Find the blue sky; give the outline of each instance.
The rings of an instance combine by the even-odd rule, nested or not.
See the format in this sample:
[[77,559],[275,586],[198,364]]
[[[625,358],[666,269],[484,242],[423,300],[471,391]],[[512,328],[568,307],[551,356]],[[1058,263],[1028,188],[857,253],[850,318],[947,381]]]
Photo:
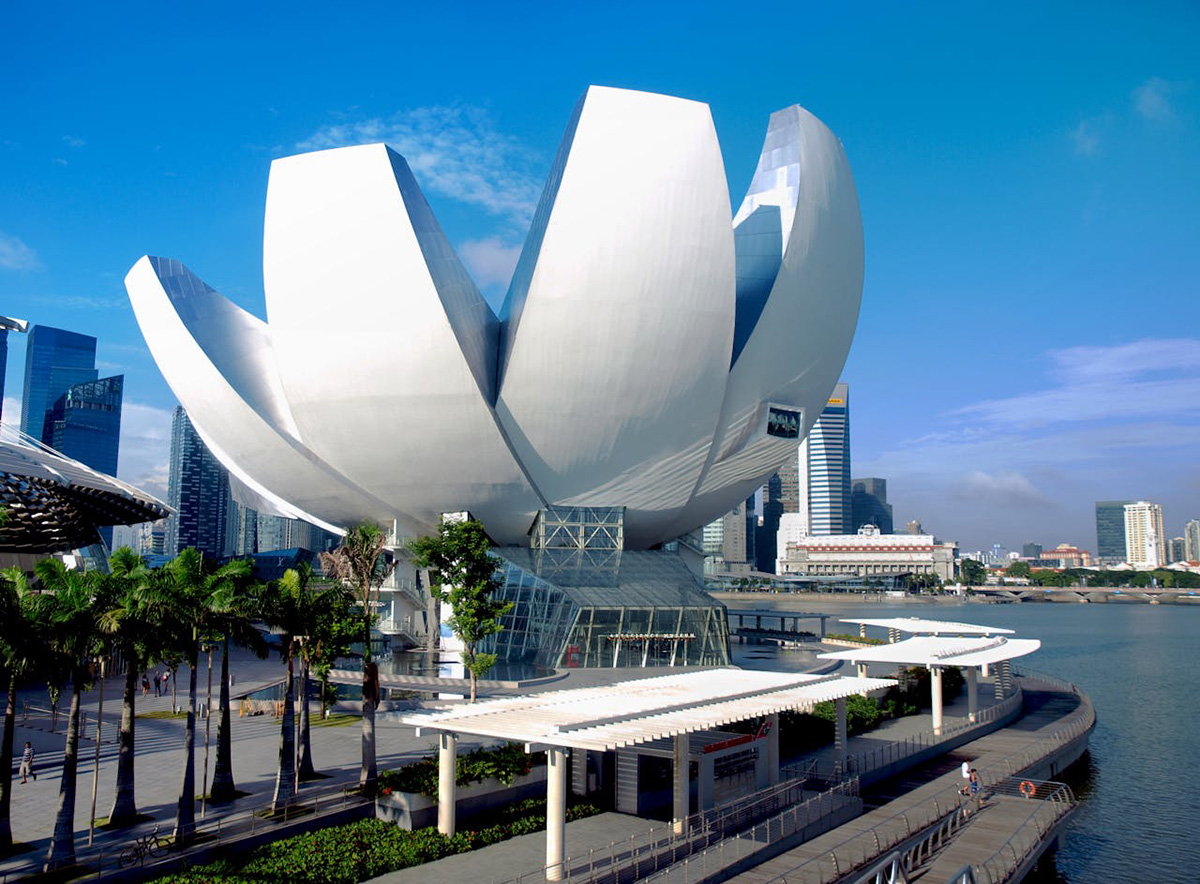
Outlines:
[[[1193,3],[848,4],[358,4],[349,12],[324,4],[15,4],[0,15],[0,313],[96,335],[102,371],[127,375],[121,477],[163,493],[172,396],[149,356],[123,291],[122,276],[145,253],[179,258],[215,288],[261,316],[261,226],[269,163],[274,157],[339,144],[385,140],[407,156],[444,227],[493,303],[501,298],[534,203],[571,109],[590,82],[667,93],[709,102],[717,125],[735,207],[749,181],[770,112],[797,102],[823,119],[844,142],[858,186],[866,237],[866,282],[859,328],[844,375],[851,388],[853,473],[886,477],[898,522],[914,518],[968,549],[1031,540],[1095,547],[1093,501],[1144,497],[1163,502],[1170,535],[1200,511],[1200,149],[1200,8]],[[5,418],[16,416],[23,340],[11,339]]]

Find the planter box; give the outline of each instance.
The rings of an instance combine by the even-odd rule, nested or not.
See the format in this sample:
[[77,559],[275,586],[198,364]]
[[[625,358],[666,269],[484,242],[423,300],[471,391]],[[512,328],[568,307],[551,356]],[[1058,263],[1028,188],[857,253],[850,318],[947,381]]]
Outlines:
[[[509,787],[496,780],[488,780],[457,789],[456,816],[459,827],[465,822],[501,804],[533,797],[545,797],[547,766],[539,765],[526,775],[515,778]],[[395,792],[379,796],[375,803],[376,818],[390,821],[405,829],[413,830],[437,825],[437,799],[418,793]]]

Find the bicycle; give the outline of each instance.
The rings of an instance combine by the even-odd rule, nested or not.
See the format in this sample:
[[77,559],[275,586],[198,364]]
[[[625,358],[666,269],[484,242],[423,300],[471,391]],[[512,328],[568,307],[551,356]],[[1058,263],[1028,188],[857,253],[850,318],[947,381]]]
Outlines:
[[136,864],[140,866],[144,865],[147,856],[157,859],[165,856],[171,845],[171,839],[159,835],[159,827],[157,823],[150,834],[135,839],[133,843],[122,850],[119,859],[119,863],[122,868]]

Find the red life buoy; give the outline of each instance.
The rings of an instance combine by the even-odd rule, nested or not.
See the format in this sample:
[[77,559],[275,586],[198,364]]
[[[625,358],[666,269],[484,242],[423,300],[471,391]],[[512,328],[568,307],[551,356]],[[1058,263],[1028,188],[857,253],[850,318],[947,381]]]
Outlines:
[[1020,783],[1019,789],[1022,795],[1027,798],[1033,798],[1036,792],[1036,787],[1031,781],[1025,780]]

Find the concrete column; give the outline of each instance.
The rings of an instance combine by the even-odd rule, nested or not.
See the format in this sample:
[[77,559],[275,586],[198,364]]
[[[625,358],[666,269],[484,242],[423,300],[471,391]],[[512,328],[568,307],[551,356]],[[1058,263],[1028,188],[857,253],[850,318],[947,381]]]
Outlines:
[[856,665],[856,674],[858,678],[867,678],[868,664],[864,662],[858,662]]
[[705,755],[700,758],[698,766],[698,786],[699,810],[705,810],[710,809],[715,806],[715,759],[710,755]]
[[969,721],[976,724],[978,713],[978,670],[972,666],[967,666],[965,671],[968,700]]
[[860,623],[859,628],[859,633],[860,637],[865,638],[866,636],[866,623]]
[[942,672],[941,667],[932,666],[930,683],[931,687],[932,728],[934,735],[941,735],[943,727]]
[[779,717],[776,713],[768,716],[767,720],[769,729],[766,739],[766,751],[768,762],[768,785],[777,785],[780,781]]
[[1011,660],[1006,660],[999,663],[1000,675],[1005,696],[1009,696],[1013,694],[1014,690],[1012,675],[1012,667]]
[[455,834],[456,816],[456,760],[457,734],[442,732],[439,736],[439,779],[438,802],[438,830],[449,838]]
[[549,748],[547,752],[547,788],[546,871],[545,876],[547,881],[561,881],[565,876],[564,862],[565,856],[565,831],[566,821],[568,752],[564,748]]
[[689,786],[689,771],[690,737],[687,733],[674,737],[673,787],[673,820],[676,833],[683,834],[686,830],[686,821],[689,814],[690,793]]
[[996,701],[1000,701],[1004,699],[1004,686],[999,664],[993,673],[994,695]]
[[844,776],[846,773],[848,740],[847,725],[847,710],[846,701],[844,697],[835,699],[835,712],[834,759]]
[[981,664],[980,675],[985,679],[989,677],[990,669],[989,664],[985,663]]

